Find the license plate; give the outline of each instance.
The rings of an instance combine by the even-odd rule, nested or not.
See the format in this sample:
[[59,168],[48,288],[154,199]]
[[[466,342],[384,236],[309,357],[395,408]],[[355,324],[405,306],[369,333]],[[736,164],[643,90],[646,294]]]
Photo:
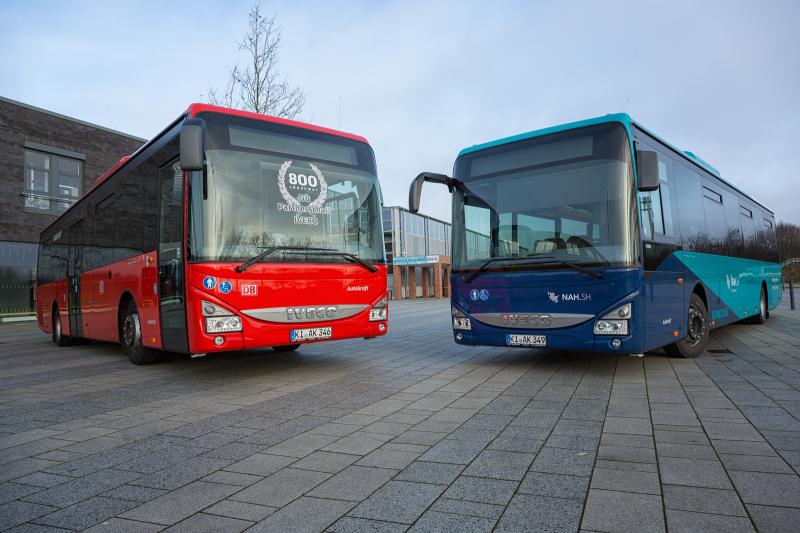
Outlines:
[[546,347],[546,336],[542,335],[528,335],[510,334],[506,336],[506,344],[510,346],[521,346],[542,347]]
[[332,337],[332,327],[321,327],[319,328],[295,329],[290,330],[290,341],[303,341],[325,339]]

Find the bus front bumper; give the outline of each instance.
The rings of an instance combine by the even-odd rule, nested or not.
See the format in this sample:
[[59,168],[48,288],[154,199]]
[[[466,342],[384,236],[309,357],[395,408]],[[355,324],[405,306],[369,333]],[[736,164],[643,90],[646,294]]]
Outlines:
[[[525,349],[539,348],[551,350],[596,352],[601,353],[639,353],[643,352],[641,340],[632,334],[636,327],[635,320],[631,324],[627,335],[595,335],[594,330],[595,318],[574,326],[554,329],[535,329],[503,328],[484,324],[472,318],[470,322],[471,330],[453,330],[454,341],[458,344],[472,345],[527,348]],[[521,345],[515,345],[511,343],[523,336],[544,336],[545,346]]]

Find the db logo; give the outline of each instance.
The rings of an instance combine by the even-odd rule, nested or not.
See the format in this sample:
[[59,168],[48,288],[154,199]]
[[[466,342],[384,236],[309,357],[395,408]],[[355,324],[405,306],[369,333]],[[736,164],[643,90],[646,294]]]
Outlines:
[[241,284],[241,296],[257,296],[258,288],[257,284]]

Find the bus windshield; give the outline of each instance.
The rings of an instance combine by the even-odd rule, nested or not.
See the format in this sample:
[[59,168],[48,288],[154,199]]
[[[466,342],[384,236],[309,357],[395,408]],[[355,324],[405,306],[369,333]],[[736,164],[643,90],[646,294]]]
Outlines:
[[[456,163],[454,176],[458,180],[453,203],[453,271],[465,273],[481,268],[487,271],[566,269],[565,263],[594,267],[632,266],[636,260],[637,224],[631,156],[626,130],[620,124],[604,124],[502,145],[462,156]],[[530,255],[531,261],[512,260]]]
[[191,261],[245,261],[272,247],[282,247],[286,250],[264,256],[263,262],[347,262],[346,257],[328,253],[321,256],[320,250],[343,252],[368,262],[383,262],[380,197],[371,149],[367,145],[353,140],[268,122],[244,121],[236,117],[204,116],[207,125],[206,156],[207,163],[205,199],[201,172],[192,173],[189,234]]

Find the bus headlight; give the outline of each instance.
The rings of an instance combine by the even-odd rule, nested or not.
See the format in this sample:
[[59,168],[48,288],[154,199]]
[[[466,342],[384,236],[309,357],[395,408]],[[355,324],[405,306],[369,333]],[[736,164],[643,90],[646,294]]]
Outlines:
[[603,316],[604,319],[627,319],[631,318],[632,311],[632,307],[631,303],[627,303],[615,309],[611,312]]
[[471,322],[469,318],[465,317],[453,317],[453,330],[471,331]]
[[369,318],[370,321],[383,321],[387,320],[388,313],[387,304],[387,299],[384,297],[374,306],[370,309]]
[[206,331],[208,333],[212,333],[235,332],[242,331],[242,322],[240,317],[236,316],[222,316],[220,317],[206,317],[205,321]]
[[451,312],[453,319],[453,330],[470,331],[471,329],[471,322],[467,315],[455,306],[451,306]]
[[628,335],[628,320],[620,320],[602,319],[596,321],[594,327],[594,335]]
[[222,307],[207,301],[203,300],[201,302],[201,307],[203,316],[213,316],[217,317],[222,316],[232,316],[233,313]]

